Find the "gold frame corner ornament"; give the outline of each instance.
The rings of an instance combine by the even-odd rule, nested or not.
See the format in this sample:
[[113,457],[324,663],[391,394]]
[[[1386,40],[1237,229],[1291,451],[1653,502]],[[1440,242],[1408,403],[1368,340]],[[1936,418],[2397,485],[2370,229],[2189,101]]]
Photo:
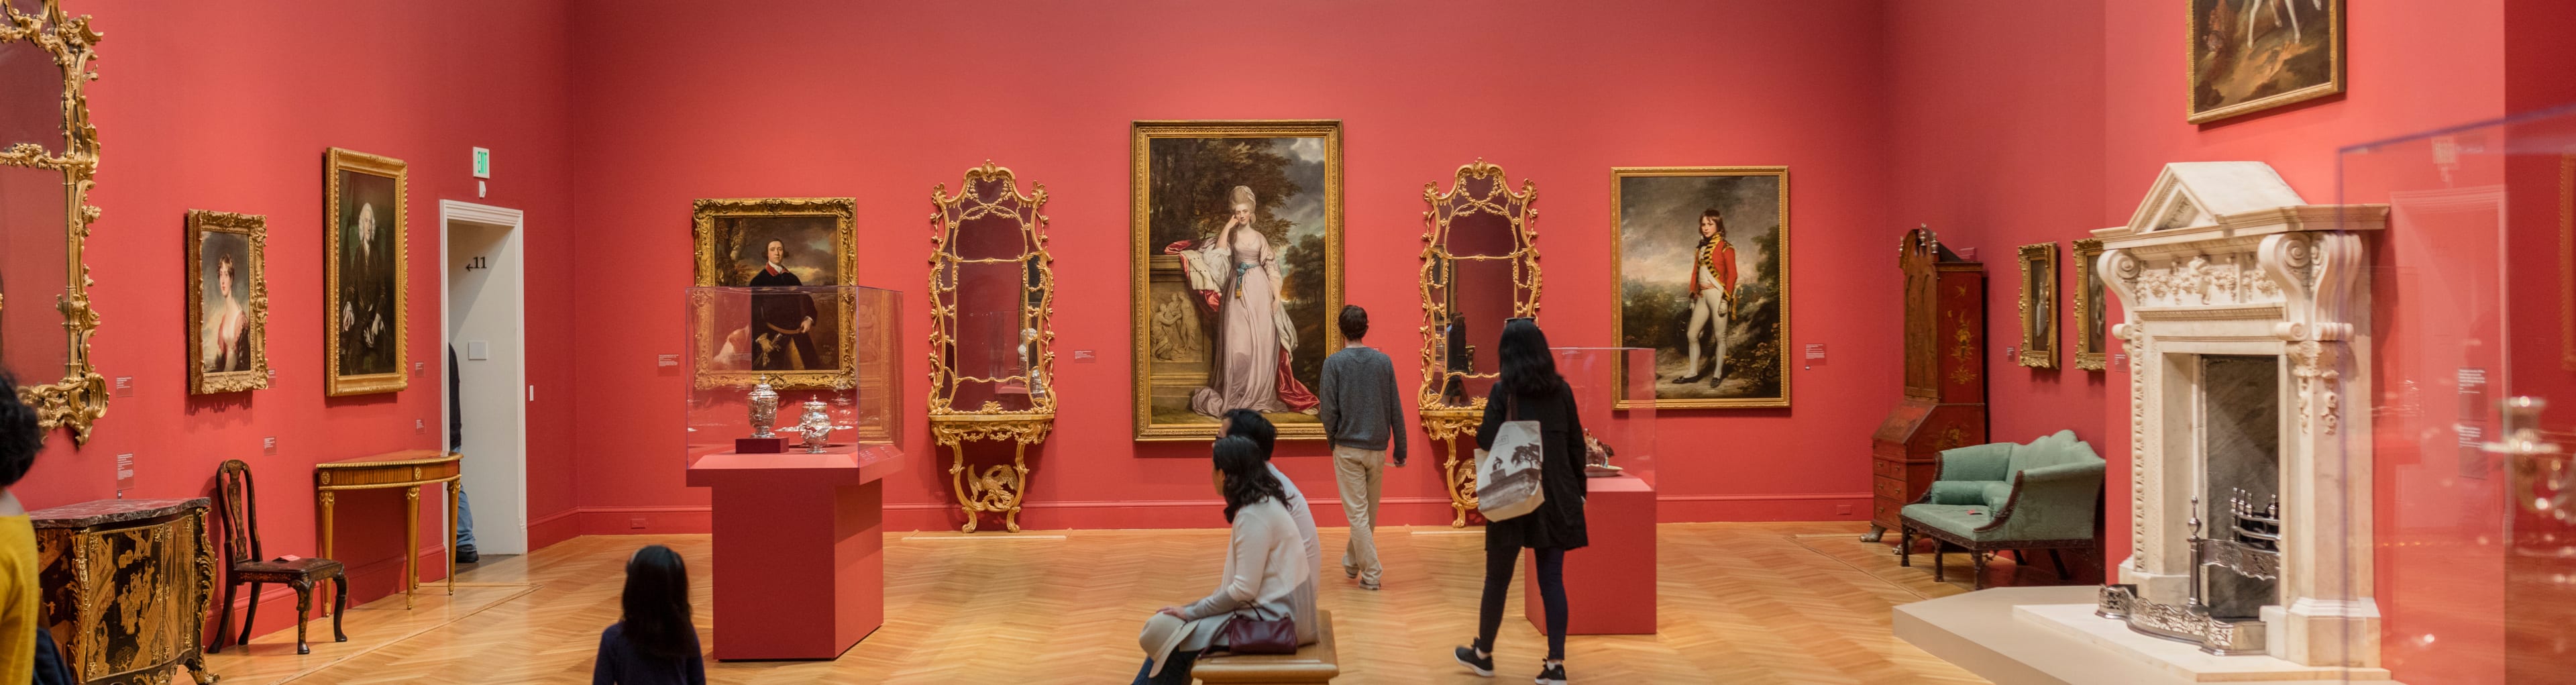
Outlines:
[[2091,284],[2099,278],[2097,262],[2104,251],[2101,239],[2088,238],[2073,241],[2070,250],[2075,272],[2075,289],[2070,298],[2078,328],[2075,338],[2073,363],[2076,368],[2093,371],[2106,371],[2108,363],[2107,343],[2110,323],[2106,316],[2098,340],[2086,326],[2095,313],[2107,314],[2107,298],[2096,298]]
[[2021,346],[2016,360],[2022,367],[2054,369],[2058,364],[2058,343],[2062,336],[2062,322],[2051,321],[2044,336],[2035,329],[2036,311],[2042,294],[2034,292],[2034,264],[2044,262],[2048,267],[2047,298],[2051,308],[2049,319],[2061,318],[2055,308],[2060,280],[2055,241],[2020,246],[2016,251],[2021,273],[2021,291],[2019,297],[2019,320],[2021,327]]
[[[724,287],[721,272],[732,252],[714,244],[717,238],[714,222],[731,217],[823,216],[834,220],[833,243],[836,253],[835,282],[804,284],[808,287],[856,286],[855,197],[770,197],[766,198],[699,198],[692,201],[692,285],[696,287]],[[844,288],[837,306],[847,331],[834,337],[840,368],[760,371],[722,371],[701,373],[694,382],[697,388],[748,387],[765,379],[778,389],[830,389],[856,387],[859,381],[857,353],[857,295],[853,289]],[[714,340],[695,340],[691,354],[702,360],[715,355]],[[712,312],[693,303],[692,308],[711,317]]]
[[[325,286],[322,331],[324,335],[326,396],[343,396],[398,392],[408,388],[408,211],[407,165],[403,160],[336,147],[325,150],[325,201],[323,221]],[[340,254],[342,250],[340,217],[343,198],[340,177],[342,171],[386,177],[394,181],[394,196],[389,243],[394,246],[394,324],[392,330],[394,370],[388,373],[342,375],[338,317],[344,304],[341,294]]]
[[2198,109],[2198,91],[2201,66],[2201,48],[2199,42],[2206,19],[2192,10],[2193,3],[2182,1],[2186,22],[2186,69],[2184,73],[2186,122],[2194,125],[2210,123],[2345,92],[2347,77],[2346,31],[2344,19],[2345,0],[2324,0],[2330,17],[2323,28],[2330,33],[2328,81],[2252,100],[2204,110]]
[[42,0],[42,14],[29,14],[12,2],[0,10],[0,41],[27,41],[47,54],[59,72],[62,90],[59,152],[39,143],[22,142],[0,151],[0,166],[38,168],[60,173],[64,190],[65,281],[63,290],[54,294],[51,308],[62,316],[64,355],[62,375],[51,383],[18,385],[19,400],[35,409],[39,429],[48,435],[57,428],[69,428],[74,444],[84,444],[92,437],[96,422],[105,415],[110,398],[106,378],[98,372],[90,355],[90,340],[102,321],[87,292],[93,281],[84,260],[85,242],[101,210],[87,202],[99,161],[98,135],[86,99],[85,84],[99,76],[91,66],[103,35],[90,26],[91,16],[66,14],[58,0]]
[[[1793,237],[1791,214],[1791,179],[1788,165],[1764,166],[1618,167],[1611,167],[1608,200],[1612,224],[1607,232],[1611,250],[1611,283],[1615,291],[1624,282],[1621,270],[1625,241],[1617,223],[1621,214],[1621,179],[1633,177],[1770,176],[1778,177],[1778,306],[1777,339],[1780,345],[1778,371],[1780,395],[1775,398],[1652,399],[1657,410],[1698,409],[1785,408],[1792,406],[1794,374],[1790,373],[1789,348],[1793,330],[1792,287]],[[1614,305],[1609,309],[1613,345],[1625,344],[1624,315],[1613,293]],[[1627,410],[1633,405],[1624,395],[1614,403],[1614,410]],[[1624,355],[1620,360],[1623,385],[1626,371]]]
[[[964,172],[958,192],[950,196],[943,183],[933,186],[933,233],[927,291],[931,299],[929,371],[931,386],[926,402],[935,447],[948,447],[953,456],[949,472],[954,497],[965,518],[960,532],[975,533],[983,513],[1001,514],[1006,531],[1017,533],[1030,470],[1026,457],[1029,447],[1044,442],[1052,431],[1057,401],[1053,386],[1053,256],[1046,246],[1049,218],[1042,212],[1049,195],[1043,184],[1032,184],[1033,193],[1021,193],[1014,172],[989,160]],[[960,317],[956,266],[974,263],[1018,263],[1020,329],[1036,331],[1025,343],[1033,347],[1035,360],[1020,374],[997,378],[963,376],[955,367],[954,351]],[[961,225],[972,219],[1008,216],[1019,232],[1021,251],[1012,257],[968,258],[955,252]],[[1008,410],[990,399],[973,408],[955,406],[957,385],[969,381],[1003,384],[1018,380],[1030,389],[1030,407]],[[965,442],[1009,440],[1014,446],[1012,463],[975,469],[966,457]],[[979,183],[997,185],[989,196],[977,190]]]
[[[270,368],[265,349],[265,328],[269,304],[265,276],[265,216],[208,210],[188,210],[185,217],[185,283],[183,290],[187,304],[185,345],[190,394],[197,395],[267,389]],[[208,373],[204,368],[203,311],[202,241],[207,233],[229,233],[244,236],[247,242],[247,263],[240,267],[248,284],[243,335],[248,337],[250,367],[242,371]]]
[[[1337,119],[1305,120],[1136,120],[1131,123],[1130,157],[1131,175],[1130,229],[1131,399],[1135,442],[1213,440],[1220,427],[1217,423],[1156,424],[1152,412],[1150,262],[1155,253],[1150,234],[1151,207],[1150,142],[1157,138],[1321,138],[1324,146],[1325,254],[1324,350],[1338,349],[1344,342],[1334,316],[1345,303],[1343,252],[1344,215],[1343,122]],[[1321,424],[1294,423],[1278,426],[1278,440],[1324,440]]]

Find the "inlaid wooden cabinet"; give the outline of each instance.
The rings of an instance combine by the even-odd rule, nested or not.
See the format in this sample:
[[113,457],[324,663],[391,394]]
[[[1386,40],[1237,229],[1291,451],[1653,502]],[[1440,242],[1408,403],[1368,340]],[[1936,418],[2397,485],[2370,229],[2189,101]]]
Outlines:
[[206,527],[209,499],[101,500],[30,512],[39,548],[39,582],[42,589],[41,622],[63,648],[76,682],[93,685],[165,685],[174,681],[179,665],[189,666],[198,682],[211,683],[217,679],[204,668],[201,643],[216,564]]
[[1968,261],[1941,245],[1928,227],[1907,231],[1900,245],[1899,266],[1904,275],[1903,312],[1904,395],[1872,437],[1873,467],[1872,529],[1861,539],[1876,542],[1886,530],[1898,527],[1898,510],[1922,496],[1937,474],[1937,454],[1942,450],[1988,442],[1989,417],[1986,403],[1985,280],[1981,262]]

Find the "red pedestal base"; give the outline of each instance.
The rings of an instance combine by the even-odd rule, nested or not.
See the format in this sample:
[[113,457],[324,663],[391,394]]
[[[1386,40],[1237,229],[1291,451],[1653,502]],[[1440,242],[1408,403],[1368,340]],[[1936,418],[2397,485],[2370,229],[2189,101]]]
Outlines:
[[[1656,494],[1651,485],[1633,476],[1587,479],[1588,491],[1585,512],[1589,546],[1567,553],[1563,573],[1568,605],[1568,634],[1652,634],[1657,632],[1657,588]],[[1546,629],[1543,601],[1536,585],[1535,554],[1525,552],[1523,575],[1526,618],[1543,633]]]
[[882,478],[900,468],[902,452],[890,446],[838,447],[821,454],[709,454],[687,468],[688,485],[713,489],[713,571],[714,657],[718,659],[834,659],[883,624]]
[[778,437],[768,438],[737,438],[735,452],[742,454],[770,454],[783,453],[785,449],[785,439]]

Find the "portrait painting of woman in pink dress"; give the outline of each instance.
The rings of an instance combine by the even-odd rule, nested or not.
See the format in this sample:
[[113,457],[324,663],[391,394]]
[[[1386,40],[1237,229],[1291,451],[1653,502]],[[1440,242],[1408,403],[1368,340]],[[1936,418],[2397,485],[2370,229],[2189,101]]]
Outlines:
[[1134,284],[1136,437],[1143,440],[1213,438],[1221,415],[1236,408],[1260,411],[1289,439],[1322,438],[1315,387],[1320,383],[1322,359],[1340,344],[1326,314],[1339,309],[1339,122],[1137,122],[1134,257],[1139,263]]

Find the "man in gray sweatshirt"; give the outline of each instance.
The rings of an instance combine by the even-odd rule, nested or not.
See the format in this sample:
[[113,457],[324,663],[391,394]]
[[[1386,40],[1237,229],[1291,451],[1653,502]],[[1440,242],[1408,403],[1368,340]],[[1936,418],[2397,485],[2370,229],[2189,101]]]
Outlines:
[[1349,304],[1340,311],[1338,323],[1347,345],[1324,360],[1319,391],[1319,417],[1333,449],[1340,496],[1350,527],[1350,538],[1341,562],[1346,575],[1358,579],[1362,589],[1379,589],[1382,569],[1373,537],[1384,465],[1392,441],[1392,460],[1399,468],[1406,462],[1406,433],[1391,358],[1362,342],[1369,326],[1365,309]]

